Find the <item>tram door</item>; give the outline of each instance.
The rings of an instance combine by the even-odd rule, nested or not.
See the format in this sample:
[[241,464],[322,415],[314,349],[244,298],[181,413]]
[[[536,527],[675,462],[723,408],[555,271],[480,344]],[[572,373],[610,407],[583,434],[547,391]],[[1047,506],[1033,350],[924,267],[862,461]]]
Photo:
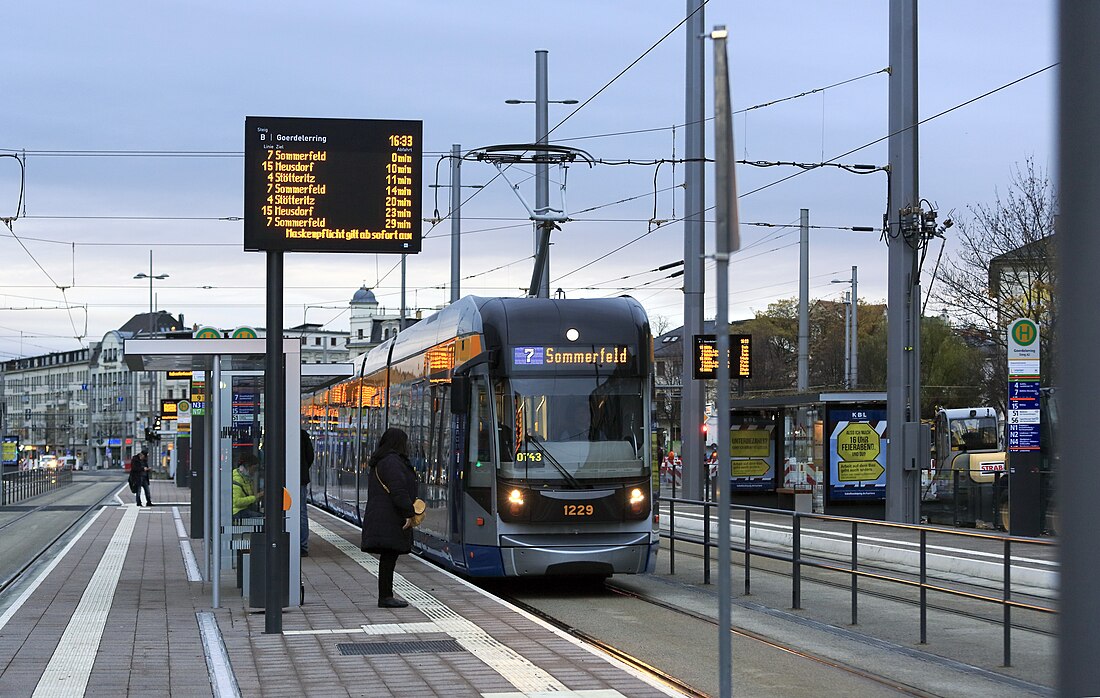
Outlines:
[[[492,536],[492,527],[484,525],[486,516],[492,516],[493,486],[496,469],[491,445],[497,430],[493,418],[488,384],[484,377],[474,375],[470,380],[469,401],[454,408],[454,426],[456,477],[450,478],[451,522],[451,542],[458,543],[488,544]],[[474,521],[479,517],[483,519],[481,526]]]

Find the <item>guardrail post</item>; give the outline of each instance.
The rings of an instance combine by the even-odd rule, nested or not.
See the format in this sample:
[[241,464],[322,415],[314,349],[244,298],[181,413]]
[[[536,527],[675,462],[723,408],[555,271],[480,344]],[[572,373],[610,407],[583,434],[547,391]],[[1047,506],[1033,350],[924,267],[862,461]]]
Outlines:
[[792,609],[797,610],[801,609],[800,602],[800,521],[799,512],[795,511],[793,515],[793,519],[792,523],[793,531],[792,564]]
[[927,581],[926,538],[927,531],[924,529],[920,529],[920,552],[919,552],[920,564],[920,644],[927,644],[927,592],[926,585]]
[[852,520],[851,545],[851,623],[854,627],[858,622],[858,576],[856,573],[858,570],[858,521]]
[[[710,548],[709,517],[710,501],[704,501],[703,506],[704,513],[703,522],[703,548],[704,578],[703,583],[709,585],[710,583],[710,559],[709,554]],[[720,522],[721,522],[721,517],[715,517]]]
[[744,591],[745,595],[750,595],[751,550],[751,511],[747,509],[744,512],[745,516],[744,533]]
[[1005,537],[1004,544],[1003,579],[1004,583],[1003,626],[1003,664],[1006,668],[1011,666],[1011,606],[1010,602],[1011,598],[1011,537]]

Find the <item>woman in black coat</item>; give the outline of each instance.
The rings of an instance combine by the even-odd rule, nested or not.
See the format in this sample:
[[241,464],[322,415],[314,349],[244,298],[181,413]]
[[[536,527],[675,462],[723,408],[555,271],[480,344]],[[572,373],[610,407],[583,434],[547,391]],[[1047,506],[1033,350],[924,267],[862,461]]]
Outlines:
[[363,524],[361,550],[379,555],[378,592],[378,606],[386,608],[400,608],[408,605],[407,601],[393,595],[393,578],[398,555],[411,553],[413,540],[412,519],[414,514],[413,502],[417,495],[417,478],[408,458],[408,436],[402,429],[389,428],[383,434],[376,449],[369,460],[369,474],[367,478],[367,501]]

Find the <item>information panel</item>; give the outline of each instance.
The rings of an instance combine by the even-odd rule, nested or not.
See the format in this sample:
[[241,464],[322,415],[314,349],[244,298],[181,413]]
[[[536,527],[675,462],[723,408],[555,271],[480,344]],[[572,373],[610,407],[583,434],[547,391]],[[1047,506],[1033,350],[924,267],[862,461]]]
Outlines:
[[19,436],[4,436],[2,442],[2,464],[6,466],[14,466],[18,465],[19,457]]
[[884,499],[886,487],[885,468],[888,443],[886,409],[870,409],[859,406],[828,406],[826,416],[826,427],[828,434],[828,497],[831,502]]
[[776,465],[777,451],[776,434],[778,415],[774,412],[735,411],[731,411],[730,456],[731,491],[745,492],[774,490],[776,485]]
[[245,127],[245,183],[244,250],[299,252],[357,252],[414,254],[421,250],[420,210],[421,198],[422,121],[247,117]]
[[[715,334],[693,335],[693,379],[713,379],[717,377],[717,339]],[[730,378],[741,379],[748,379],[752,378],[751,363],[751,335],[730,334],[729,338],[732,363],[730,370]]]

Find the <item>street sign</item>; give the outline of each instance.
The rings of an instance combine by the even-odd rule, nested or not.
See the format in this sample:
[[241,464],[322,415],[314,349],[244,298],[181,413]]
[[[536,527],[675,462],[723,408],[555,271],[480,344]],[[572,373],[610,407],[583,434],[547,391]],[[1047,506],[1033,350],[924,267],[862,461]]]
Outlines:
[[233,330],[231,334],[231,339],[254,339],[258,338],[258,334],[256,330],[250,327],[242,326]]
[[1008,357],[1009,361],[1022,359],[1039,360],[1040,356],[1039,327],[1034,321],[1024,318],[1012,321],[1008,328]]
[[222,333],[219,329],[211,327],[202,327],[194,331],[194,339],[222,339]]
[[767,461],[760,459],[745,459],[741,460],[732,460],[731,465],[732,477],[762,477],[767,474],[771,466]]
[[1038,324],[1029,319],[1021,318],[1010,322],[1007,332],[1008,359],[1007,364],[1009,380],[1008,387],[1009,408],[1006,416],[1008,436],[1008,452],[1039,451],[1041,447],[1040,430],[1041,415],[1040,408],[1040,330]]

